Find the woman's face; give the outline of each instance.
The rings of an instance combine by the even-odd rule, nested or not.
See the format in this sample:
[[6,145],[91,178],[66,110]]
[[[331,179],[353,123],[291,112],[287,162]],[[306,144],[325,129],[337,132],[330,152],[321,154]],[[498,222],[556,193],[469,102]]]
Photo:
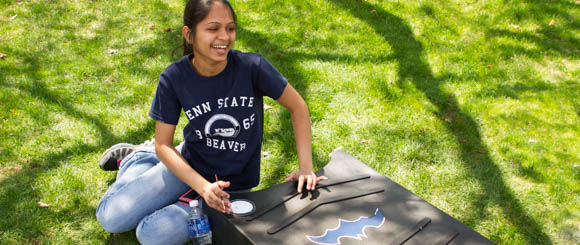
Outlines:
[[218,64],[223,62],[227,62],[227,54],[233,46],[236,38],[235,23],[231,11],[227,6],[220,2],[215,2],[206,18],[197,24],[195,36],[192,42],[194,48],[195,60],[204,59],[202,60],[209,64]]

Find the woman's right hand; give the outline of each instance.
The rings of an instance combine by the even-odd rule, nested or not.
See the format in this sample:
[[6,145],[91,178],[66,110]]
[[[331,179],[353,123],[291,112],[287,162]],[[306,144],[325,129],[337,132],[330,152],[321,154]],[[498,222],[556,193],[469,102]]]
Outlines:
[[202,190],[201,195],[205,203],[214,209],[219,211],[223,213],[231,213],[231,204],[229,201],[229,194],[222,189],[226,188],[230,186],[230,181],[216,181],[218,182],[209,183],[204,186]]

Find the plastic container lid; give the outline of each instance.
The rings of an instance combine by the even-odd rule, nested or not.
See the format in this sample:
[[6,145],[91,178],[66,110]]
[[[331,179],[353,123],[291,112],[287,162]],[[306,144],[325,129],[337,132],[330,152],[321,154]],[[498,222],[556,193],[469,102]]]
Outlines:
[[195,207],[199,205],[198,200],[192,200],[189,202],[189,206],[191,207]]

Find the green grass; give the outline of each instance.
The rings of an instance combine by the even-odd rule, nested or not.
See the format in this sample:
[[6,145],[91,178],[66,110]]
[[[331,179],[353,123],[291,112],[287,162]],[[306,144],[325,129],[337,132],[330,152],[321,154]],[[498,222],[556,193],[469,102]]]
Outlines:
[[[503,244],[580,244],[580,82],[580,6],[577,1],[503,0],[462,1],[406,1],[320,0],[312,1],[232,0],[239,18],[237,49],[263,54],[286,76],[308,102],[312,118],[314,158],[317,169],[329,161],[328,153],[340,146],[351,154],[495,242]],[[117,142],[139,143],[153,136],[154,124],[147,114],[159,73],[180,55],[172,56],[173,49],[181,44],[179,33],[184,1],[123,1],[113,4],[102,1],[21,1],[1,0],[0,5],[0,53],[6,54],[0,63],[0,244],[24,243],[136,243],[133,232],[111,235],[100,227],[94,215],[99,199],[114,180],[114,173],[99,171],[96,160],[105,149]],[[279,182],[296,167],[295,147],[288,113],[268,98],[271,109],[266,110],[261,189]],[[50,204],[49,208],[39,208],[38,201]]]

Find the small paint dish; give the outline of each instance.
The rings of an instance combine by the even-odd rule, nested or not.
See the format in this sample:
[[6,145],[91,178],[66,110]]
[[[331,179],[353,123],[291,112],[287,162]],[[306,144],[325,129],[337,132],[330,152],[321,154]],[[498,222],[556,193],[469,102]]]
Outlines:
[[232,213],[237,216],[245,216],[249,215],[255,211],[255,204],[251,201],[247,199],[235,199],[231,201],[231,205]]

